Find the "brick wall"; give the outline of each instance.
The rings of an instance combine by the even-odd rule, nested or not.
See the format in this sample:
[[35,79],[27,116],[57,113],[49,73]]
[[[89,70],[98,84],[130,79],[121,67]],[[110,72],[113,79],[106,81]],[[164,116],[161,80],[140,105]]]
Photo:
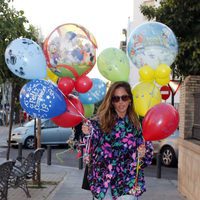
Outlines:
[[178,173],[178,188],[181,193],[189,200],[199,200],[200,194],[200,155],[200,141],[192,139],[192,132],[194,121],[194,93],[200,93],[200,76],[188,76],[181,85],[180,90],[180,102],[179,109],[180,119],[179,128],[180,132],[179,145],[179,150]]
[[179,125],[180,131],[180,137],[184,139],[191,138],[192,134],[192,130],[194,119],[194,94],[196,93],[200,93],[200,76],[188,76],[185,80],[181,85],[180,90],[180,103],[179,107],[180,121]]

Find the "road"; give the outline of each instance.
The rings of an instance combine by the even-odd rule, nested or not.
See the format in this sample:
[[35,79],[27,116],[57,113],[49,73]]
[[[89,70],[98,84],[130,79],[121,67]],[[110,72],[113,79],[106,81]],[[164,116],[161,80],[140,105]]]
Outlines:
[[[51,148],[51,164],[67,166],[74,167],[79,167],[79,158],[77,158],[77,151],[71,151],[65,147],[56,147],[56,146]],[[7,147],[5,146],[7,145],[5,141],[6,141],[8,132],[8,128],[7,128],[0,126],[0,158],[6,158]],[[161,172],[161,177],[167,179],[173,180],[177,180],[177,168],[171,168],[163,167],[162,165]],[[153,164],[145,169],[145,175],[148,176],[152,177],[156,177],[157,173],[156,168],[156,164],[154,160]],[[18,149],[16,148],[11,148],[10,155],[10,159],[15,159],[18,155]],[[27,149],[23,149],[22,152],[22,156],[26,157],[31,150]],[[47,163],[47,148],[43,156],[42,161],[43,163]]]

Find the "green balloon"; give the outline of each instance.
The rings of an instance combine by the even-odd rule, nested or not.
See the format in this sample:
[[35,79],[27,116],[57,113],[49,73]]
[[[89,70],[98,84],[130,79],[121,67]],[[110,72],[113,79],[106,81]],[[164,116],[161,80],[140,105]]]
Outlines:
[[83,104],[84,110],[84,116],[87,118],[92,116],[94,112],[94,107],[95,109],[94,104]]
[[128,81],[130,71],[130,67],[128,58],[125,53],[121,49],[113,48],[107,48],[101,52],[97,59],[97,65],[100,73],[107,79],[113,82],[118,81]]

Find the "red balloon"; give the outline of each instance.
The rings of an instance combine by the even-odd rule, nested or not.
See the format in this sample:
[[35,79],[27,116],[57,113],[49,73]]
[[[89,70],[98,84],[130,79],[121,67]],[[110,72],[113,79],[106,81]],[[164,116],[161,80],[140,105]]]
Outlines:
[[163,103],[160,103],[151,108],[146,114],[143,120],[142,126],[143,128],[143,136],[146,141],[151,141],[160,140],[165,138],[169,136],[177,129],[179,122],[179,116],[178,112],[172,105]]
[[60,78],[58,82],[58,88],[62,91],[64,95],[67,95],[71,93],[74,88],[74,80],[72,78],[68,77],[62,77],[64,78]]
[[77,125],[83,120],[82,115],[84,115],[84,109],[82,104],[79,99],[75,96],[71,94],[67,97],[66,97],[67,111],[62,114],[51,119],[53,122],[59,126],[64,127],[72,127]]
[[85,93],[91,89],[92,88],[92,84],[93,84],[91,79],[88,77],[84,75],[85,76],[80,76],[80,77],[76,79],[75,84],[75,88],[77,92],[81,93]]

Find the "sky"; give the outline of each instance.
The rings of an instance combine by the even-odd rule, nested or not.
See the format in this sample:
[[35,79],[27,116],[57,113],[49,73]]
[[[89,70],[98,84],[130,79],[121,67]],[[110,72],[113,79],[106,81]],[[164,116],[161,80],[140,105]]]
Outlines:
[[[97,53],[97,57],[104,49],[112,47],[119,48],[120,41],[124,39],[122,33],[122,29],[127,28],[128,24],[128,17],[132,18],[133,12],[133,0],[70,0],[55,0],[57,1],[49,0],[14,0],[13,6],[18,10],[23,10],[26,16],[30,23],[39,28],[40,28],[45,39],[57,26],[67,23],[74,23],[79,24],[83,26],[87,29],[95,36],[98,46]],[[103,79],[98,70],[96,65],[90,73],[90,77],[95,77]]]

